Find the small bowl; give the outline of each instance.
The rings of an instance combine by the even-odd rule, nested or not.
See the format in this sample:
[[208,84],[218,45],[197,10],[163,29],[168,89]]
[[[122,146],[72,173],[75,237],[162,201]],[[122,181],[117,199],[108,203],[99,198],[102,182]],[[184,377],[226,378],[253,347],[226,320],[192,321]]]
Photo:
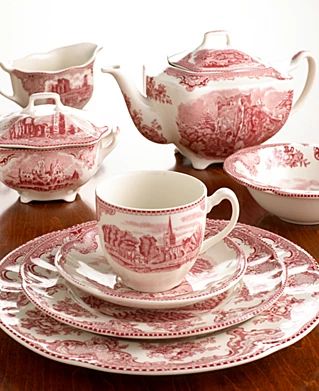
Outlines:
[[261,145],[243,149],[228,157],[224,163],[224,170],[234,179],[245,186],[258,204],[271,213],[276,215],[281,219],[291,223],[308,225],[319,224],[319,145],[288,143]]

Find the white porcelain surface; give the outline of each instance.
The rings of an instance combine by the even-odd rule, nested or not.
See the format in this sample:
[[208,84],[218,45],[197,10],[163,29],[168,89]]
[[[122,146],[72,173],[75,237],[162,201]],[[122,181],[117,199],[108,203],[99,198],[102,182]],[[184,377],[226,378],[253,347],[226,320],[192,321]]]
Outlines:
[[[103,68],[103,72],[111,74],[117,81],[123,94],[129,112],[136,127],[142,135],[154,142],[163,144],[174,143],[179,151],[190,160],[194,168],[203,169],[212,163],[221,162],[228,156],[242,148],[260,144],[276,134],[286,122],[290,113],[301,106],[314,83],[316,67],[314,58],[309,52],[303,51],[294,54],[287,72],[280,72],[268,64],[231,46],[229,34],[224,31],[213,31],[205,34],[203,41],[195,50],[170,57],[168,67],[159,75],[147,75],[144,82],[145,94],[139,92],[118,66]],[[306,81],[300,96],[294,99],[294,83],[291,73],[305,59],[308,64]]]
[[283,220],[293,223],[300,224],[319,224],[319,145],[312,145],[293,143],[294,144],[283,143],[279,144],[269,144],[248,148],[240,151],[226,159],[224,166],[224,170],[237,181],[246,186],[253,197],[263,208],[279,217]]
[[[211,331],[216,331],[242,322],[269,308],[281,295],[285,286],[287,276],[286,269],[282,262],[275,257],[272,250],[259,239],[252,236],[244,235],[237,229],[231,236],[240,246],[248,260],[247,269],[241,281],[231,289],[217,296],[194,305],[177,309],[165,310],[144,310],[137,308],[122,307],[89,295],[69,285],[58,273],[54,268],[53,254],[57,251],[57,247],[48,244],[46,248],[41,246],[41,255],[37,248],[29,253],[21,267],[22,287],[27,296],[39,309],[57,320],[75,327],[103,335],[110,335],[133,338],[172,338],[204,334]],[[207,232],[211,229],[216,229],[215,221],[209,221],[207,225]],[[228,243],[233,248],[237,245],[229,238]]]
[[[99,239],[96,221],[90,227],[83,229],[81,235],[73,241],[68,242],[58,250],[55,259],[55,265],[60,273],[68,282],[86,292],[104,300],[117,304],[132,307],[153,309],[182,307],[203,301],[225,292],[232,287],[243,277],[246,267],[246,258],[241,249],[226,238],[200,256],[181,284],[175,288],[164,292],[156,293],[146,293],[133,290],[122,284],[104,257]],[[206,238],[216,233],[217,227],[207,220]]]
[[66,105],[78,108],[82,108],[90,99],[93,92],[93,67],[96,55],[101,48],[92,43],[80,43],[58,48],[46,53],[35,53],[19,59],[14,60],[11,64],[0,63],[0,68],[10,75],[13,92],[12,96],[0,89],[0,94],[23,107],[27,106],[30,95],[40,92],[55,92],[60,94],[62,102]]
[[49,243],[53,246],[59,246],[80,232],[86,224],[62,231],[47,234],[32,241],[11,252],[0,263],[0,327],[9,335],[21,344],[43,356],[65,363],[104,371],[128,374],[155,375],[194,373],[226,368],[251,362],[271,354],[296,342],[310,332],[319,322],[319,274],[317,262],[303,250],[292,243],[272,233],[254,227],[238,224],[238,231],[248,235],[256,235],[272,247],[279,258],[284,261],[288,271],[288,282],[283,294],[271,308],[244,323],[219,332],[200,337],[191,337],[186,339],[166,341],[137,341],[101,336],[65,325],[47,316],[30,303],[22,291],[19,270],[27,251],[34,251],[36,247]]
[[[38,93],[31,96],[27,107],[20,112],[11,114],[0,118],[0,180],[8,186],[14,189],[20,194],[22,202],[29,202],[33,200],[46,201],[50,200],[63,199],[67,201],[73,201],[82,185],[88,181],[97,171],[105,158],[115,147],[119,129],[112,129],[107,126],[99,126],[91,121],[89,115],[83,111],[64,106],[61,102],[58,93]],[[53,102],[52,104],[40,104],[45,98]]]
[[[98,225],[98,230],[103,251],[108,263],[126,286],[141,292],[163,292],[174,288],[179,285],[200,255],[219,242],[231,232],[237,222],[239,214],[239,204],[235,193],[227,188],[220,188],[211,195],[207,197],[207,189],[204,183],[198,179],[183,173],[162,170],[156,171],[142,170],[129,172],[111,177],[97,185],[96,192],[96,213]],[[229,201],[231,205],[231,217],[226,227],[204,239],[206,216],[211,210],[223,200]]]

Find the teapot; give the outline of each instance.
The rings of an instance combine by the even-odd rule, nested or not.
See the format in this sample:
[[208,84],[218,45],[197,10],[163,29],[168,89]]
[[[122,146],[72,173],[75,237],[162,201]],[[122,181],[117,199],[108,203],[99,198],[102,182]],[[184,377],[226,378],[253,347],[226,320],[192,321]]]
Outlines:
[[[102,48],[92,43],[85,42],[57,48],[46,53],[31,54],[25,57],[15,60],[10,64],[5,64],[0,61],[0,67],[11,76],[13,95],[10,95],[0,90],[0,94],[13,101],[23,107],[28,105],[30,95],[41,92],[50,92],[59,94],[64,105],[70,106],[78,109],[83,108],[90,99],[93,92],[93,68],[96,55]],[[49,101],[45,103],[53,103]]]
[[[111,74],[117,81],[124,97],[128,110],[137,129],[148,139],[157,143],[174,143],[178,151],[188,158],[195,169],[204,169],[210,164],[224,161],[227,156],[242,148],[262,143],[277,133],[286,122],[289,114],[301,106],[314,83],[316,67],[315,60],[309,52],[301,51],[292,57],[288,73],[283,73],[260,60],[230,46],[230,35],[225,31],[212,31],[206,33],[200,46],[188,53],[183,53],[168,57],[168,67],[157,76],[145,76],[146,95],[142,94],[125,76],[118,65],[102,68],[102,72]],[[304,87],[298,99],[293,103],[293,79],[290,73],[304,58],[308,63],[308,72]],[[222,48],[216,48],[216,37],[225,41]]]

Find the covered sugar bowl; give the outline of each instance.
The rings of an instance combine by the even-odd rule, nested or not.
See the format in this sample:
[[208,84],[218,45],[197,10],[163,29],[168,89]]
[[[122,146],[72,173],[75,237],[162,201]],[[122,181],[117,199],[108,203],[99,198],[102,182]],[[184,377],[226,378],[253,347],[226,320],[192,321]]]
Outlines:
[[[66,201],[73,201],[82,185],[88,181],[98,170],[103,160],[115,146],[118,133],[118,129],[111,129],[107,126],[99,127],[88,119],[88,114],[80,110],[65,106],[61,103],[60,96],[55,93],[38,93],[30,96],[29,105],[20,112],[11,114],[0,118],[0,180],[6,185],[16,190],[20,195],[21,201],[26,203],[34,200],[43,201],[62,199]],[[43,104],[35,105],[35,101],[50,100],[53,104]]]

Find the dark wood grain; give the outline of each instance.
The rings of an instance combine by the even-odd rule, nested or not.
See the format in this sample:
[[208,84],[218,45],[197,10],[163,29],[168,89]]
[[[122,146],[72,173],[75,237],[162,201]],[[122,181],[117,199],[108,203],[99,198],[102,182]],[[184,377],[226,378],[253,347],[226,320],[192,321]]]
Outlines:
[[[59,363],[40,356],[25,348],[0,331],[0,389],[7,391],[66,391],[121,390],[142,391],[173,390],[178,391],[205,390],[286,391],[294,391],[319,390],[319,328],[315,328],[311,333],[296,344],[255,362],[229,369],[197,374],[170,376],[135,376],[111,374]],[[73,203],[66,203],[61,201],[41,203],[37,202],[25,205],[20,202],[16,193],[0,183],[0,253],[1,257],[19,245],[44,233],[64,228],[75,224],[94,219],[95,215],[94,198],[94,189],[97,182],[120,170],[139,168],[143,165],[149,169],[149,162],[143,160],[143,148],[149,148],[148,143],[142,143],[138,150],[130,148],[127,142],[105,160],[103,167],[95,177],[81,189],[80,194]],[[219,187],[226,186],[232,188],[238,196],[241,205],[240,222],[257,226],[277,233],[302,246],[318,260],[319,254],[319,226],[299,226],[283,222],[260,208],[253,200],[245,188],[237,184],[224,174],[221,165],[212,166],[203,171],[193,170],[187,160],[178,154],[172,159],[173,149],[159,146],[157,150],[152,146],[158,154],[156,168],[174,170],[187,173],[201,179],[207,186],[210,194]],[[213,218],[229,218],[230,212],[229,204],[223,202],[208,217]]]

